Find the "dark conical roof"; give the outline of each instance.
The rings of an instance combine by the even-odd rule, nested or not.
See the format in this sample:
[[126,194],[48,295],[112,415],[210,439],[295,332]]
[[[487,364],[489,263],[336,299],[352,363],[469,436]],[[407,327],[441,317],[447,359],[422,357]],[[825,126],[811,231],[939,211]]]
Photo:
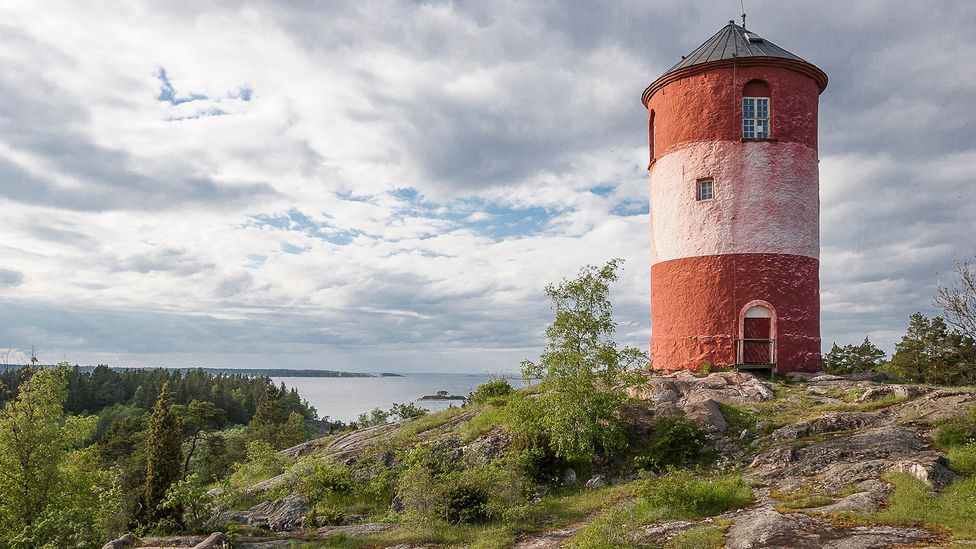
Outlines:
[[682,68],[707,62],[734,58],[757,57],[774,57],[806,62],[802,58],[768,41],[756,34],[730,21],[727,25],[669,69],[663,74],[668,74]]
[[771,64],[785,64],[789,65],[800,64],[808,66],[807,72],[817,81],[822,91],[827,82],[827,75],[816,66],[739,25],[731,21],[715,34],[669,69],[645,90],[642,99],[645,104],[651,94],[664,84],[673,80],[670,76],[675,73],[698,72],[688,68],[709,63],[720,64],[733,61],[753,64],[767,61]]

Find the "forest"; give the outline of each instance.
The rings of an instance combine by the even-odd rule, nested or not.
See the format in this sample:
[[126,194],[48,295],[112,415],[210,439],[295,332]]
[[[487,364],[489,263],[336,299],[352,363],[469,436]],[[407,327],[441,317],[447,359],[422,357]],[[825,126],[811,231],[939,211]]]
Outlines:
[[207,373],[202,370],[131,369],[119,371],[100,365],[87,373],[77,366],[63,364],[51,367],[27,366],[0,372],[0,540],[13,547],[40,547],[58,540],[59,546],[100,546],[112,533],[127,529],[142,532],[182,529],[181,519],[170,510],[183,507],[165,498],[178,498],[226,480],[234,471],[234,464],[305,441],[309,435],[305,421],[317,419],[316,411],[293,390],[275,386],[269,378]]

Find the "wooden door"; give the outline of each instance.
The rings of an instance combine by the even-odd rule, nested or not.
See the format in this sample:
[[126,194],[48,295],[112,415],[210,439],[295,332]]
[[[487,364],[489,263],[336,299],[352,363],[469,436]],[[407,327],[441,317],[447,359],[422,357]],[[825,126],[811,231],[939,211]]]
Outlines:
[[744,318],[743,345],[743,364],[772,364],[771,320],[769,317],[747,317]]

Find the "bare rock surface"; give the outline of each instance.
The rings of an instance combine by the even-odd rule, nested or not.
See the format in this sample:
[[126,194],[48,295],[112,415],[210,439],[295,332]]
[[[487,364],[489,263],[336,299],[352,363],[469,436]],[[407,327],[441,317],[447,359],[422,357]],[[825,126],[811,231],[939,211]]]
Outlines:
[[846,431],[868,427],[877,427],[888,420],[882,413],[856,412],[832,412],[810,420],[779,428],[772,433],[772,438],[779,440],[795,440],[821,434]]
[[573,526],[545,533],[539,536],[524,540],[515,545],[513,549],[558,549],[563,547],[567,540],[573,536],[582,526],[582,524],[578,524]]
[[783,514],[771,508],[761,507],[737,517],[727,534],[726,547],[730,549],[778,548],[789,549],[818,549],[823,548],[846,549],[878,549],[912,545],[935,538],[933,534],[923,529],[915,528],[899,528],[884,526],[843,528],[826,521],[800,513]]
[[302,529],[305,515],[310,511],[311,505],[299,495],[292,493],[280,500],[262,502],[248,509],[244,514],[249,524],[266,524],[271,531],[293,531]]

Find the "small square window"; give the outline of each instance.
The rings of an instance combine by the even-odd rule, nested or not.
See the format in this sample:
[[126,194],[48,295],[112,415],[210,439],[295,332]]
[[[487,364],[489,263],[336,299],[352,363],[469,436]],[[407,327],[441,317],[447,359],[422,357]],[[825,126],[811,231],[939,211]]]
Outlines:
[[697,192],[696,197],[697,201],[710,200],[714,198],[714,184],[712,179],[701,179],[697,181]]

